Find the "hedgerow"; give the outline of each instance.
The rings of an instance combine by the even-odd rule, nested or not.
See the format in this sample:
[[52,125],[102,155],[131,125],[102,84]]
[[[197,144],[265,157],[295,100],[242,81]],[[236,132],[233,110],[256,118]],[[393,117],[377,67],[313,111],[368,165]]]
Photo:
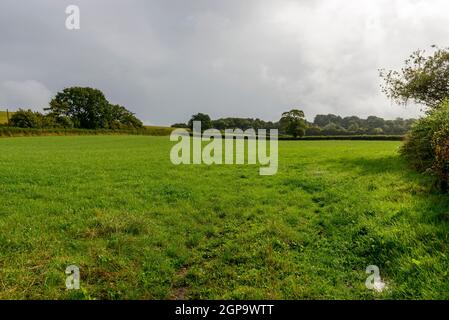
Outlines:
[[420,172],[425,172],[434,175],[438,184],[443,191],[447,191],[449,179],[449,102],[447,100],[434,109],[425,117],[417,121],[412,127],[412,129],[406,137],[406,141],[401,150],[402,155],[414,168]]
[[56,136],[79,135],[139,135],[162,136],[170,135],[174,128],[158,127],[145,127],[137,129],[119,129],[115,130],[105,129],[99,129],[95,130],[87,129],[62,129],[58,128],[52,129],[19,128],[15,127],[0,127],[0,137],[13,137],[36,136]]

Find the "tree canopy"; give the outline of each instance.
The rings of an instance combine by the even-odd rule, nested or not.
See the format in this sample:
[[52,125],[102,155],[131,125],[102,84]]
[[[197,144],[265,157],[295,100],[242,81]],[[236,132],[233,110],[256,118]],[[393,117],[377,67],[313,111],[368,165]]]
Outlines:
[[405,62],[405,66],[399,71],[391,70],[389,71],[381,70],[380,75],[384,82],[382,89],[387,96],[398,103],[405,104],[410,100],[431,108],[435,108],[440,105],[444,100],[449,98],[449,48],[445,49],[441,49],[434,46],[435,50],[432,55],[427,55],[424,50],[415,51]]
[[[354,116],[343,117],[333,114],[317,114],[313,122],[309,122],[302,117],[299,109],[299,113],[295,112],[290,115],[294,118],[296,116],[303,120],[300,127],[305,130],[305,136],[340,135],[382,134],[391,135],[404,135],[411,127],[416,120],[410,119],[397,118],[393,120],[387,120],[380,117],[370,116],[365,119]],[[266,121],[256,118],[244,118],[231,117],[227,118],[222,118],[211,120],[211,127],[221,130],[238,128],[244,130],[251,128],[256,129],[278,129],[280,133],[287,134],[291,134],[287,132],[286,119],[274,122],[270,121]],[[189,123],[176,123],[172,127],[183,128],[191,128],[193,120],[199,120],[208,125],[210,117],[201,113],[193,116]],[[288,117],[289,112],[283,114]]]
[[120,129],[139,128],[143,126],[142,122],[130,111],[122,106],[109,103],[105,96],[100,90],[87,87],[71,87],[57,93],[55,97],[50,101],[49,107],[44,109],[47,113],[42,113],[28,109],[20,109],[14,113],[10,120],[9,124],[16,127],[29,128],[70,128],[93,129]]
[[212,128],[212,122],[210,116],[206,114],[202,113],[197,113],[199,114],[192,115],[191,119],[189,120],[188,125],[189,128],[193,128],[193,122],[196,121],[200,121],[201,123],[201,130],[203,131]]
[[286,133],[291,135],[296,138],[304,136],[307,126],[303,110],[293,109],[283,113],[280,122],[280,128],[284,130]]
[[335,135],[358,134],[376,134],[403,135],[408,131],[416,120],[414,119],[407,119],[397,118],[393,120],[386,120],[382,118],[374,116],[370,116],[365,119],[355,116],[343,117],[332,114],[326,115],[317,115],[312,123],[310,123],[306,131],[306,135]]
[[104,128],[112,129],[133,127],[134,128],[142,127],[142,122],[134,116],[134,114],[122,106],[110,104],[103,93],[97,89],[86,87],[71,87],[57,93],[50,103],[50,107],[46,109],[53,116],[57,118],[62,117],[68,117],[72,122],[75,128],[97,129]]

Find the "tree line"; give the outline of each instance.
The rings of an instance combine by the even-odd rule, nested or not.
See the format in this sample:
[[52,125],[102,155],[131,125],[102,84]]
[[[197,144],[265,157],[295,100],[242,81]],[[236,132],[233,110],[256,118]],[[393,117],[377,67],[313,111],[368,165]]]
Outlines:
[[393,120],[386,120],[380,117],[370,116],[365,119],[354,116],[343,117],[332,114],[326,115],[317,115],[314,120],[309,126],[306,132],[309,135],[343,135],[348,134],[352,135],[369,134],[403,135],[409,131],[416,119],[409,119],[397,118]]
[[[63,128],[68,129],[72,128],[87,129],[119,129],[140,128],[144,125],[134,114],[123,106],[110,103],[106,98],[103,92],[97,89],[86,87],[70,87],[58,92],[50,102],[44,113],[21,109],[14,113],[9,120],[9,125],[14,127],[29,128]],[[188,123],[178,123],[171,126],[180,128],[191,127],[193,120],[201,121],[203,129],[214,128],[221,130],[239,128],[245,130],[251,128],[256,129],[278,129],[280,133],[290,135],[294,137],[311,136],[362,135],[404,135],[411,127],[415,120],[398,118],[394,120],[386,120],[382,118],[373,116],[363,119],[356,116],[344,117],[332,114],[316,116],[313,122],[308,122],[305,118],[304,111],[297,109],[293,109],[283,113],[279,121],[265,121],[258,118],[247,118],[229,117],[212,120],[209,115],[201,113],[192,116]]]
[[251,128],[256,129],[278,129],[281,134],[288,134],[295,137],[310,136],[327,136],[350,135],[405,135],[411,128],[416,119],[409,119],[397,118],[393,120],[386,120],[380,117],[370,116],[365,119],[354,116],[343,117],[332,114],[317,114],[312,122],[306,121],[303,110],[294,109],[287,112],[283,113],[279,121],[274,122],[262,120],[258,118],[243,118],[231,117],[212,120],[209,115],[202,113],[194,114],[187,123],[177,123],[172,125],[172,127],[183,128],[192,128],[192,121],[201,121],[204,129],[214,128],[220,130],[239,128],[245,130]]

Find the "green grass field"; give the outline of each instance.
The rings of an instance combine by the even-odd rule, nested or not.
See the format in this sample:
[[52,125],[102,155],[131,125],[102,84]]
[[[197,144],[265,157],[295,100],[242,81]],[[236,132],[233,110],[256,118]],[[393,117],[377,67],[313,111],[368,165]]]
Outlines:
[[[199,166],[173,166],[168,156],[172,145],[167,137],[128,136],[0,138],[0,299],[15,299],[154,299],[208,298],[295,299],[449,298],[449,197],[431,192],[429,180],[410,170],[396,154],[400,142],[376,141],[281,141],[279,145],[279,172],[273,176],[259,176],[258,166],[245,165]],[[365,287],[367,265],[377,265],[389,288],[376,294]],[[81,290],[65,290],[65,268],[72,264],[80,266]]]

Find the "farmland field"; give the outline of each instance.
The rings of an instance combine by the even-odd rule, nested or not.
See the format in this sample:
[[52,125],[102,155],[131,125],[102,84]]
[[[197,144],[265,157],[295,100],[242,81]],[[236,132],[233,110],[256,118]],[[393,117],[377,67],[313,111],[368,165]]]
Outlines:
[[[7,119],[8,119],[7,114],[7,112],[5,111],[0,111],[0,124],[4,124],[8,122]],[[9,116],[11,117],[14,112],[9,112]]]
[[[158,299],[205,298],[296,299],[449,298],[449,241],[449,198],[432,192],[430,181],[409,169],[396,153],[401,142],[376,141],[280,141],[279,146],[279,170],[275,176],[259,176],[259,167],[253,165],[173,166],[168,155],[172,144],[167,137],[129,136],[3,138],[0,144],[0,298],[75,299]],[[367,265],[377,265],[387,287],[381,294],[365,289]],[[65,268],[70,265],[80,266],[81,290],[65,290]]]

